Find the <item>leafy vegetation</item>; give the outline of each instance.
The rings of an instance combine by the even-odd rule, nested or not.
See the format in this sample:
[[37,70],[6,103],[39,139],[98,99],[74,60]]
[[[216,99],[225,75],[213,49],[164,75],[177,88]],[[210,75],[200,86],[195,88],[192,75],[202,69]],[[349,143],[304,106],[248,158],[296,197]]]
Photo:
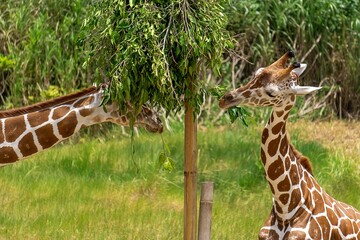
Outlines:
[[[44,0],[14,1],[6,0],[0,7],[0,74],[2,103],[5,108],[32,103],[44,99],[40,93],[52,86],[58,86],[61,95],[89,85],[95,82],[103,82],[115,78],[122,81],[114,81],[114,91],[124,89],[135,95],[138,102],[164,100],[164,105],[168,104],[168,108],[174,108],[182,98],[179,94],[183,91],[184,75],[197,72],[198,83],[204,91],[220,83],[228,89],[246,82],[257,68],[268,64],[289,49],[295,50],[298,58],[309,65],[302,80],[307,84],[316,85],[322,84],[324,88],[313,101],[305,100],[299,108],[310,105],[310,109],[303,109],[304,114],[314,110],[315,116],[334,115],[340,117],[353,118],[359,115],[360,78],[358,68],[360,56],[360,40],[359,1],[353,0],[292,1],[260,1],[254,0],[210,1],[208,7],[188,1],[141,1],[94,1],[90,2],[81,0],[70,1],[64,0],[54,1]],[[218,114],[217,102],[200,92],[195,101],[197,106],[202,103],[199,110],[202,121],[213,123]],[[184,49],[199,56],[212,49],[212,56],[205,54],[210,67],[221,73],[220,77],[213,77],[203,60],[199,70],[190,67],[195,60],[183,55]],[[217,34],[224,26],[237,41],[233,49],[226,53],[220,69],[219,61],[224,47],[229,45],[227,33]],[[175,90],[175,95],[168,94],[172,89],[164,86],[172,86]],[[183,31],[187,27],[183,19],[188,19],[189,31]],[[202,17],[211,18],[211,22],[202,22]],[[131,67],[134,60],[140,60],[139,65]],[[206,25],[212,27],[199,32]],[[221,45],[215,48],[215,42]]]
[[0,73],[2,88],[7,90],[2,93],[3,103],[7,108],[25,104],[30,104],[40,100],[44,100],[41,92],[47,90],[50,86],[58,87],[61,94],[65,94],[88,85],[93,81],[89,78],[90,70],[81,68],[86,56],[83,47],[77,44],[79,40],[83,35],[81,28],[82,22],[86,12],[86,8],[85,1],[81,0],[69,1],[41,1],[37,0],[21,1],[18,0],[14,1],[6,1],[0,5],[0,53],[12,63],[10,68],[5,68],[0,65]]
[[115,100],[122,105],[126,102],[131,102],[137,109],[147,102],[153,105],[161,105],[168,115],[171,111],[178,111],[183,105],[183,95],[190,100],[190,104],[198,110],[202,100],[198,95],[204,87],[199,75],[199,69],[200,65],[212,68],[215,72],[219,71],[224,49],[232,44],[229,34],[225,29],[226,19],[219,1],[189,1],[185,0],[161,1],[127,1],[109,0],[96,3],[89,18],[85,22],[90,34],[88,40],[91,46],[90,63],[94,61],[100,69],[105,69],[111,80],[111,100]]
[[[355,67],[359,65],[360,53],[360,2],[356,0],[345,0],[292,1],[288,0],[283,1],[237,0],[232,0],[227,8],[229,23],[227,28],[238,41],[235,50],[240,56],[236,55],[230,56],[225,63],[224,70],[226,80],[231,79],[232,86],[237,86],[248,79],[258,67],[266,66],[285,52],[290,49],[294,50],[297,60],[308,64],[308,67],[302,79],[306,84],[324,86],[324,90],[318,94],[319,98],[311,104],[318,116],[332,114],[328,110],[339,117],[353,118],[360,114],[360,76]],[[323,106],[332,106],[325,112]],[[327,104],[318,104],[324,99]]]

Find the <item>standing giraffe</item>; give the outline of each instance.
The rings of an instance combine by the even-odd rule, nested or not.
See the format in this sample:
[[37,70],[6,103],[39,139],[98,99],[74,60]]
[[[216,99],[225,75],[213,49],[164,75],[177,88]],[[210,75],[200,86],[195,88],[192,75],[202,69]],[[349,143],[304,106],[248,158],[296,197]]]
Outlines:
[[289,66],[286,66],[288,59],[294,57],[294,53],[290,51],[268,67],[257,70],[252,80],[247,84],[224,95],[220,100],[219,104],[221,108],[227,108],[241,104],[249,106],[271,106],[273,110],[270,118],[262,134],[261,157],[266,174],[266,178],[271,188],[273,199],[272,209],[269,217],[259,233],[259,239],[335,239],[360,239],[360,213],[353,207],[334,199],[321,188],[313,176],[312,169],[309,159],[298,152],[290,142],[286,129],[286,122],[290,111],[295,103],[296,95],[305,95],[321,88],[318,87],[299,86],[299,77],[306,68],[306,64],[300,64],[296,62]]
[[[124,112],[119,111],[118,105],[114,103],[104,106],[100,106],[104,91],[109,85],[103,84],[98,87],[91,87],[78,92],[26,107],[10,110],[0,112],[0,167],[17,161],[51,147],[76,133],[82,128],[95,124],[105,122],[112,122],[124,126],[129,126],[130,119],[134,117],[132,111]],[[162,123],[158,115],[144,105],[141,111],[135,118],[133,126],[145,126],[146,129],[152,132],[162,132],[163,128]]]

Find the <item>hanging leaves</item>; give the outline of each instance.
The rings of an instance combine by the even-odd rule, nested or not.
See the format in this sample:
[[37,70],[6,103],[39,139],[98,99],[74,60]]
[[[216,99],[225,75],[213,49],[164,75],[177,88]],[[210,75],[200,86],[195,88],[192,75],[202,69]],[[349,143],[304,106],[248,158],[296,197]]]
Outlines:
[[[248,127],[248,125],[246,121],[246,117],[250,115],[244,108],[238,106],[234,106],[227,109],[227,112],[229,116],[231,123],[234,123],[238,118],[242,123],[242,124]],[[227,90],[225,87],[221,86],[217,86],[209,90],[209,93],[213,96],[217,98],[218,100],[223,96]]]
[[[184,94],[195,109],[199,109],[201,103],[199,95],[202,88],[202,82],[198,81],[200,64],[204,65],[218,74],[220,67],[224,50],[232,45],[232,41],[225,28],[227,20],[223,12],[222,1],[209,0],[155,0],[151,1],[139,0],[126,1],[122,0],[103,0],[93,5],[93,10],[84,24],[93,33],[86,38],[90,42],[89,61],[90,65],[100,68],[105,72],[111,80],[110,96],[109,101],[117,101],[122,108],[126,108],[125,102],[130,102],[137,110],[146,102],[163,107],[167,113],[178,110],[183,107]],[[195,84],[195,87],[188,91],[190,84]]]

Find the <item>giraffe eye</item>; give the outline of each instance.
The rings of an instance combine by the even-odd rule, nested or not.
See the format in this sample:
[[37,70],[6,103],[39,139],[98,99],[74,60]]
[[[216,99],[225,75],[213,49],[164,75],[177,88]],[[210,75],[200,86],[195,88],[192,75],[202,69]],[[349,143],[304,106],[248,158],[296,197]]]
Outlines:
[[265,91],[265,92],[269,97],[274,98],[276,96],[272,95],[273,94],[269,91]]
[[151,110],[147,108],[144,108],[144,110],[145,114],[150,115],[151,114]]

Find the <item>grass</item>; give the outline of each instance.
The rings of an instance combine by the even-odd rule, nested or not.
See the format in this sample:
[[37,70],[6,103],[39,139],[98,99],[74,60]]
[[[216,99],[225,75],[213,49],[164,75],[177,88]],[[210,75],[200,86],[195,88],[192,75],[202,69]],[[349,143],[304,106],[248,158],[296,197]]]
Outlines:
[[[182,148],[183,136],[181,131],[176,130],[171,133],[165,133],[164,137],[171,150],[171,156],[175,159],[176,170],[170,173],[160,169],[157,158],[163,146],[159,135],[143,134],[134,141],[135,155],[131,156],[132,141],[114,132],[107,140],[87,137],[79,140],[76,144],[64,144],[22,162],[0,169],[0,239],[173,239],[181,239],[183,231],[182,224],[183,193]],[[224,128],[205,129],[199,132],[199,181],[212,180],[215,184],[212,233],[212,239],[255,239],[261,226],[270,212],[271,202],[270,190],[265,180],[259,152],[261,127],[253,126],[246,128],[235,125]],[[351,204],[360,209],[360,202],[358,197],[360,190],[360,179],[356,165],[359,161],[359,155],[348,154],[342,147],[332,148],[327,145],[328,139],[321,138],[320,129],[314,142],[311,132],[315,124],[307,122],[291,123],[292,140],[300,151],[312,159],[315,175],[323,187],[336,198]],[[324,128],[323,134],[333,131],[339,138],[360,125],[356,122],[345,129]]]

